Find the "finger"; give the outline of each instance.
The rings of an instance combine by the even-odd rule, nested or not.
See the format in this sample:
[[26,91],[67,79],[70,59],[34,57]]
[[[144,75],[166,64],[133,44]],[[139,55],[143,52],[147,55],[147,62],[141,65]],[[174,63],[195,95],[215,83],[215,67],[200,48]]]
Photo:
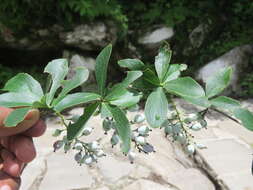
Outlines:
[[0,190],[18,190],[20,185],[20,178],[15,178],[11,177],[5,173],[0,171]]
[[36,151],[33,142],[32,138],[30,137],[25,136],[21,135],[14,136],[16,137],[11,138],[11,142],[9,142],[9,147],[10,151],[14,153],[14,154],[17,158],[19,160],[22,162],[27,163],[32,161],[36,156]]
[[3,122],[4,124],[4,119],[10,114],[13,109],[0,107],[0,137],[3,136],[9,136],[23,132],[28,129],[32,127],[39,119],[40,115],[39,110],[35,109],[30,110],[26,116],[24,120],[15,127],[4,127]]
[[24,132],[23,134],[31,137],[38,137],[44,134],[44,133],[46,129],[46,125],[44,121],[43,120],[39,120],[35,125]]
[[15,177],[19,177],[24,166],[24,163],[23,163],[15,158],[15,156],[10,152],[4,149],[3,151],[2,149],[1,155],[3,160],[2,167],[2,171],[3,171],[9,175]]

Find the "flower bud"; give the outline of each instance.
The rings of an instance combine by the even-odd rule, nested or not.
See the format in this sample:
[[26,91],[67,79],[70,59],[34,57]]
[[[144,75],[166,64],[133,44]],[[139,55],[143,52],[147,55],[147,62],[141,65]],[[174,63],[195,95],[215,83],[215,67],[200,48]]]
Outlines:
[[186,136],[182,133],[179,133],[176,137],[176,139],[179,143],[184,144],[188,143],[187,142]]
[[71,144],[70,143],[66,143],[64,146],[64,150],[66,154],[71,148]]
[[113,134],[113,136],[111,138],[111,142],[112,146],[114,146],[119,143],[120,138],[119,137],[117,134]]
[[168,125],[164,127],[164,131],[166,135],[170,134],[174,131],[173,130],[171,125]]
[[188,154],[193,154],[195,151],[195,146],[193,144],[189,144],[188,146],[187,144],[186,151]]
[[195,131],[197,131],[201,129],[202,127],[203,126],[199,123],[196,123],[194,124],[189,128]]
[[74,149],[78,150],[82,150],[83,148],[83,144],[79,142],[78,142],[74,145]]
[[64,141],[60,140],[57,141],[53,144],[54,152],[58,150],[64,145]]
[[139,144],[142,145],[146,144],[146,140],[143,136],[140,136],[136,137],[135,141]]
[[99,150],[95,153],[97,157],[101,157],[106,156],[106,155],[103,150],[99,149],[101,150]]
[[92,157],[88,155],[83,155],[85,156],[81,159],[83,159],[83,163],[85,163],[87,165],[91,165],[93,161],[93,158]]
[[85,127],[82,134],[86,136],[91,134],[91,133],[93,129],[90,127]]
[[148,134],[149,130],[149,128],[145,125],[142,126],[137,129],[137,130],[140,135],[145,136]]
[[195,121],[197,121],[200,117],[201,116],[197,113],[190,113],[192,114],[188,114],[186,118],[184,120],[185,123],[189,123]]
[[200,149],[206,149],[208,147],[203,144],[198,143],[197,145],[196,143],[196,147]]
[[173,134],[178,134],[182,132],[182,130],[181,123],[179,122],[177,123],[173,125],[172,124],[172,128]]
[[134,131],[132,131],[131,134],[131,139],[133,140],[137,139],[135,138],[139,136],[139,133]]
[[131,164],[133,163],[136,157],[136,153],[135,153],[132,151],[131,150],[128,154],[128,158]]
[[134,123],[141,123],[145,121],[145,116],[142,114],[137,114],[134,118]]
[[106,132],[110,130],[111,128],[111,121],[107,119],[104,119],[103,122],[102,127],[103,125],[103,130]]
[[202,127],[205,127],[203,128],[207,127],[207,123],[206,120],[202,119],[201,121],[200,119],[200,125],[201,123]]
[[76,153],[74,158],[76,162],[80,163],[79,162],[81,161],[82,157],[83,157],[81,152],[77,152],[79,153]]
[[92,151],[97,151],[100,147],[99,143],[96,141],[94,141],[90,143],[89,146]]

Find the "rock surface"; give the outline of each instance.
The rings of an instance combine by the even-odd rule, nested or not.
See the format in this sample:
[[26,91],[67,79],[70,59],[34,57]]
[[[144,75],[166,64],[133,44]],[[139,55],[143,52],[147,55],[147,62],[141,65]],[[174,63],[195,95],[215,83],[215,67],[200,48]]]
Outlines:
[[203,82],[205,82],[209,77],[213,75],[218,71],[230,65],[233,69],[233,73],[231,81],[231,90],[236,93],[236,92],[240,91],[240,84],[239,79],[242,74],[242,77],[244,73],[242,73],[244,68],[247,66],[249,59],[253,54],[253,46],[251,45],[245,45],[234,48],[225,54],[212,61],[208,63],[198,71],[195,77],[199,80]]
[[54,25],[48,29],[42,28],[35,30],[28,30],[25,36],[21,38],[17,35],[16,35],[9,29],[2,25],[0,27],[4,29],[0,31],[0,47],[6,47],[15,49],[26,50],[30,50],[53,49],[62,48],[62,46],[67,46],[77,48],[84,50],[93,51],[98,51],[105,46],[110,43],[116,43],[117,34],[116,36],[117,31],[116,27],[113,23],[109,22],[105,23],[101,22],[91,22],[93,23],[77,25],[67,31],[66,29],[58,25]]
[[82,85],[81,86],[82,91],[89,91],[89,89],[94,89],[96,85],[95,74],[95,64],[96,60],[92,57],[86,57],[71,51],[65,50],[63,53],[63,57],[67,59],[69,62],[69,71],[67,76],[67,80],[68,79],[72,78],[75,74],[75,68],[81,66],[87,68],[89,72],[89,76],[87,81]]
[[160,27],[145,34],[138,39],[138,43],[142,45],[146,46],[150,48],[156,47],[160,45],[160,44],[163,40],[167,40],[171,38],[174,34],[173,28],[167,27]]
[[[35,161],[29,164],[23,174],[22,190],[40,190],[42,189],[67,190],[75,189],[114,190],[122,189],[125,190],[209,190],[221,189],[222,190],[253,190],[252,176],[250,172],[252,157],[252,132],[248,131],[234,123],[232,123],[220,116],[213,115],[209,115],[208,120],[208,129],[203,131],[194,133],[196,141],[206,145],[208,149],[198,150],[194,157],[189,157],[182,151],[178,145],[169,141],[164,136],[162,130],[157,129],[153,130],[148,140],[155,148],[156,152],[148,155],[144,154],[136,154],[138,155],[134,164],[129,163],[128,159],[119,152],[120,148],[116,147],[112,149],[109,142],[110,138],[110,134],[104,137],[101,127],[101,120],[98,116],[89,121],[88,125],[95,127],[92,135],[84,139],[89,142],[98,138],[103,137],[101,143],[108,156],[102,158],[95,164],[90,167],[77,165],[73,158],[74,153],[70,152],[65,155],[62,151],[53,154],[52,144],[56,139],[50,135],[53,133],[54,129],[59,128],[59,120],[52,118],[47,119],[48,129],[45,135],[35,140],[35,143],[38,149],[38,156]],[[69,113],[74,114],[82,114],[82,108],[76,108]],[[253,108],[252,103],[247,105]],[[184,107],[183,102],[178,103]],[[131,112],[130,117],[135,116]]]
[[105,47],[106,45],[110,43],[114,43],[116,40],[116,31],[117,33],[116,27],[111,24],[107,25],[106,24],[101,22],[96,23],[79,25],[74,28],[73,31],[60,33],[60,37],[61,41],[65,44],[73,47],[77,47],[83,50],[93,50],[99,48]]

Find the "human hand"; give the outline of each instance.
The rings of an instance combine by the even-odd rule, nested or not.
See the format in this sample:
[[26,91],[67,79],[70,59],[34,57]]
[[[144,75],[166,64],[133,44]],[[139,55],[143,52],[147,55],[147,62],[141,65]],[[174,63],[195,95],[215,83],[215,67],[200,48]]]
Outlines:
[[33,142],[32,137],[36,137],[41,136],[44,132],[46,128],[45,123],[41,120],[39,120],[40,114],[38,110],[31,110],[27,115],[24,121],[19,124],[15,127],[7,128],[3,126],[3,121],[13,109],[8,108],[0,107],[0,146],[2,146],[0,154],[2,158],[2,163],[0,163],[0,190],[17,190],[20,185],[20,176],[24,167],[26,163],[28,163],[34,159],[36,155],[36,151]]

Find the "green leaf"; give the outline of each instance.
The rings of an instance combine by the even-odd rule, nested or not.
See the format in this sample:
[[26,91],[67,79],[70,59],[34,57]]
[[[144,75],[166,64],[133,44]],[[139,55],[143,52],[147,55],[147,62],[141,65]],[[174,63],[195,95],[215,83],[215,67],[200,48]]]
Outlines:
[[12,111],[4,121],[4,126],[7,127],[14,127],[18,124],[23,121],[25,117],[31,108],[29,107],[25,107],[27,108],[20,108],[13,111]]
[[160,49],[159,53],[155,58],[155,67],[158,77],[162,83],[164,80],[164,78],[168,70],[170,61],[171,59],[172,53],[173,52],[166,47],[164,47]]
[[145,70],[143,74],[143,76],[144,80],[156,86],[159,86],[160,82],[158,77],[156,75],[152,70],[148,68],[148,69]]
[[53,105],[57,104],[59,101],[65,97],[65,95],[73,89],[74,89],[82,84],[88,79],[89,73],[88,69],[87,69],[84,67],[77,67],[76,69],[75,67],[75,72],[76,72],[73,78],[69,80],[63,81],[63,87],[61,92],[58,97],[54,102]]
[[171,65],[170,65],[168,70],[164,78],[164,82],[162,83],[165,83],[169,81],[177,79],[180,75],[181,71],[180,73],[180,68],[181,68],[179,64],[173,64]]
[[36,81],[33,77],[28,74],[24,73],[20,73],[18,74],[9,80],[8,81],[5,85],[3,89],[3,90],[11,92],[27,92],[34,95],[39,97],[40,99],[43,95],[43,91],[41,87],[41,86],[38,81]]
[[167,116],[168,108],[168,104],[167,99],[163,90],[160,86],[159,88],[158,88],[148,96],[145,106],[145,110],[144,110],[147,121],[151,127],[157,128],[155,127],[160,127],[162,123],[166,120]]
[[140,95],[135,95],[134,93],[130,92],[124,88],[120,87],[122,86],[117,86],[119,87],[113,89],[105,98],[105,100],[109,102],[110,104],[120,106],[118,107],[126,108],[134,105],[137,104],[142,96]]
[[232,68],[230,67],[228,67],[218,72],[213,76],[209,77],[206,82],[206,93],[208,98],[210,98],[222,92],[229,84],[231,78],[232,72]]
[[120,84],[121,86],[126,88],[127,87],[136,80],[142,76],[142,72],[140,71],[129,71],[127,72],[127,76]]
[[240,108],[236,108],[238,109],[234,109],[233,113],[236,118],[240,120],[241,120],[242,123],[244,127],[252,131],[253,131],[253,114],[249,111],[246,109]]
[[112,49],[112,45],[110,44],[104,48],[97,57],[96,59],[95,72],[96,78],[98,85],[99,93],[103,96],[105,93],[105,89],[107,74],[107,69],[111,53]]
[[241,106],[240,102],[231,98],[224,96],[220,96],[211,100],[210,101],[211,104],[216,107],[223,110],[227,110],[232,112],[235,109],[241,107]]
[[109,104],[107,103],[103,103],[105,102],[101,103],[101,112],[100,110],[101,114],[101,118],[112,117],[112,115],[109,109],[108,108]]
[[124,60],[119,60],[118,63],[119,66],[123,68],[127,68],[131,70],[142,70],[144,67],[145,66],[143,62],[137,59],[122,59]]
[[59,87],[61,86],[62,82],[67,74],[68,72],[68,63],[66,59],[56,59],[52,61],[48,63],[48,64],[45,68],[44,72],[49,73],[51,76],[52,80],[52,84],[50,90],[46,95],[46,102],[48,106],[50,106],[56,92]]
[[190,77],[183,77],[167,82],[164,86],[164,88],[169,92],[178,95],[182,97],[194,98],[203,97],[205,96],[205,93],[202,87],[194,80]]
[[130,125],[128,120],[124,113],[120,108],[112,106],[107,105],[108,109],[111,113],[116,123],[115,127],[116,127],[117,132],[122,142],[122,147],[121,145],[122,151],[122,152],[127,153],[129,152],[131,144],[131,134]]
[[16,92],[12,92],[8,93],[5,93],[0,95],[0,106],[7,107],[11,107],[28,106],[32,106],[33,102],[39,101],[39,98],[33,94],[28,93],[24,92],[14,93]]
[[183,98],[187,101],[195,105],[200,106],[206,108],[207,108],[211,106],[210,102],[209,102],[207,97],[203,96],[203,97],[194,98],[190,97],[181,97]]
[[67,129],[67,138],[68,140],[72,140],[77,137],[78,137],[79,134],[82,133],[82,132],[85,127],[85,125],[95,112],[97,108],[99,105],[99,103],[95,103],[88,106],[84,109],[84,112],[82,116],[80,116],[78,120],[74,123],[69,125]]
[[85,103],[92,101],[98,100],[100,99],[100,95],[93,93],[73,93],[75,94],[70,94],[65,97],[58,103],[54,106],[54,110],[58,112],[60,112],[65,109],[70,107]]

